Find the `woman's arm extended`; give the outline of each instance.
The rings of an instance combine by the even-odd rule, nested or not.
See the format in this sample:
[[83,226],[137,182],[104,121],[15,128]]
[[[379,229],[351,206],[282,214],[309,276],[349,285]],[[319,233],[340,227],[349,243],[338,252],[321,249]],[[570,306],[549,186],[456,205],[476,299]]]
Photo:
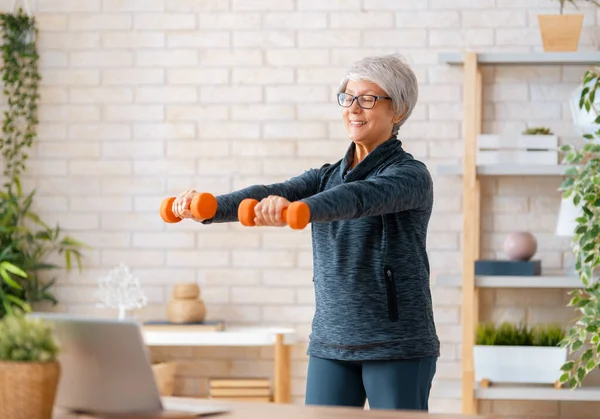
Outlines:
[[389,167],[378,175],[370,179],[350,182],[339,185],[302,200],[309,205],[311,216],[310,222],[323,222],[381,215],[391,213],[426,207],[432,205],[433,197],[433,184],[429,172],[423,163],[413,160]]
[[217,196],[218,207],[217,212],[213,218],[202,221],[203,224],[231,222],[238,221],[238,208],[241,201],[247,198],[252,198],[259,201],[271,195],[275,195],[283,197],[292,202],[304,199],[316,194],[319,186],[321,169],[310,169],[299,175],[291,178],[283,182],[267,185],[257,185],[249,186],[240,190]]

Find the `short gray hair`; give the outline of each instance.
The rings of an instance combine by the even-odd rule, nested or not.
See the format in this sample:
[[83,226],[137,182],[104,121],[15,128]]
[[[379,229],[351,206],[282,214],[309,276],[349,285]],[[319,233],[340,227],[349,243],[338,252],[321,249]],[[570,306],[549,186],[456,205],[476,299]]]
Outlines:
[[376,84],[392,98],[393,107],[397,115],[401,115],[406,110],[402,118],[393,128],[392,135],[397,135],[399,129],[406,121],[412,113],[417,102],[418,96],[418,81],[413,71],[400,55],[394,54],[389,55],[369,56],[361,59],[353,63],[344,77],[340,84],[338,92],[343,92],[346,88],[347,84],[349,80],[358,81],[369,81]]

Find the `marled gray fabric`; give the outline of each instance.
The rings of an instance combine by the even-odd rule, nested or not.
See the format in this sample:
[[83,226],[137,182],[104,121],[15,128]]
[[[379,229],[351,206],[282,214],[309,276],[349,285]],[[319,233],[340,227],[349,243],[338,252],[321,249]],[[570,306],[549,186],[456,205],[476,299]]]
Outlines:
[[237,221],[237,207],[243,199],[251,197],[259,200],[270,195],[282,196],[291,201],[303,200],[310,206],[314,263],[314,285],[316,297],[316,311],[313,321],[308,354],[325,358],[345,360],[367,360],[439,356],[439,343],[434,322],[429,279],[429,264],[426,248],[427,229],[433,205],[433,189],[432,180],[426,166],[404,151],[399,140],[392,138],[376,148],[352,170],[347,170],[353,157],[354,143],[350,146],[345,157],[337,163],[308,171],[279,184],[251,186],[233,193],[217,196],[219,207],[216,216],[205,223]]

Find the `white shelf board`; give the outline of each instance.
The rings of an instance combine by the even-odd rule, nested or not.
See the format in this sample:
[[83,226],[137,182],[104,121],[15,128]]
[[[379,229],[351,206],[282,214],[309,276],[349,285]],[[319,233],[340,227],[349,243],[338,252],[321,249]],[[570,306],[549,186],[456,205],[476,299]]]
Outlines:
[[[571,276],[558,273],[553,275],[548,274],[539,276],[475,276],[475,286],[482,288],[565,288],[572,289],[584,287],[578,276]],[[437,278],[437,284],[446,287],[460,287],[462,280],[460,275],[442,275]]]
[[487,388],[475,388],[475,398],[479,399],[496,400],[535,400],[564,401],[600,401],[600,388],[594,387],[571,389],[564,387],[560,389],[556,389],[552,387],[520,386],[508,387],[497,387],[491,386]]
[[251,327],[231,327],[221,331],[194,331],[182,330],[182,328],[175,328],[172,330],[160,329],[142,328],[142,332],[145,344],[149,346],[269,346],[275,344],[277,334],[284,334],[284,344],[292,344],[296,342],[295,330],[287,328]]
[[[600,52],[588,51],[580,52],[518,52],[514,53],[508,52],[478,52],[478,62],[481,64],[506,65],[595,65],[600,63]],[[464,54],[461,52],[443,52],[438,55],[438,63],[455,65],[464,63]]]
[[[521,175],[536,176],[563,176],[565,172],[570,166],[566,165],[503,165],[498,164],[494,165],[477,165],[477,174],[481,175],[500,176],[517,176]],[[440,175],[461,175],[463,171],[462,166],[457,164],[453,165],[438,165],[435,172]]]

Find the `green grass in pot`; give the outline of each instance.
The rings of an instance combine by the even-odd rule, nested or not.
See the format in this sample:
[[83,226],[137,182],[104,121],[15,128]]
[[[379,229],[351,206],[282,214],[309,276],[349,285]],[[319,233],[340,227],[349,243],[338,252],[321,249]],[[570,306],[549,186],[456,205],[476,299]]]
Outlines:
[[564,331],[560,326],[552,324],[530,327],[526,325],[504,322],[497,326],[493,323],[482,323],[477,327],[476,334],[476,345],[495,346],[558,346],[565,335]]

